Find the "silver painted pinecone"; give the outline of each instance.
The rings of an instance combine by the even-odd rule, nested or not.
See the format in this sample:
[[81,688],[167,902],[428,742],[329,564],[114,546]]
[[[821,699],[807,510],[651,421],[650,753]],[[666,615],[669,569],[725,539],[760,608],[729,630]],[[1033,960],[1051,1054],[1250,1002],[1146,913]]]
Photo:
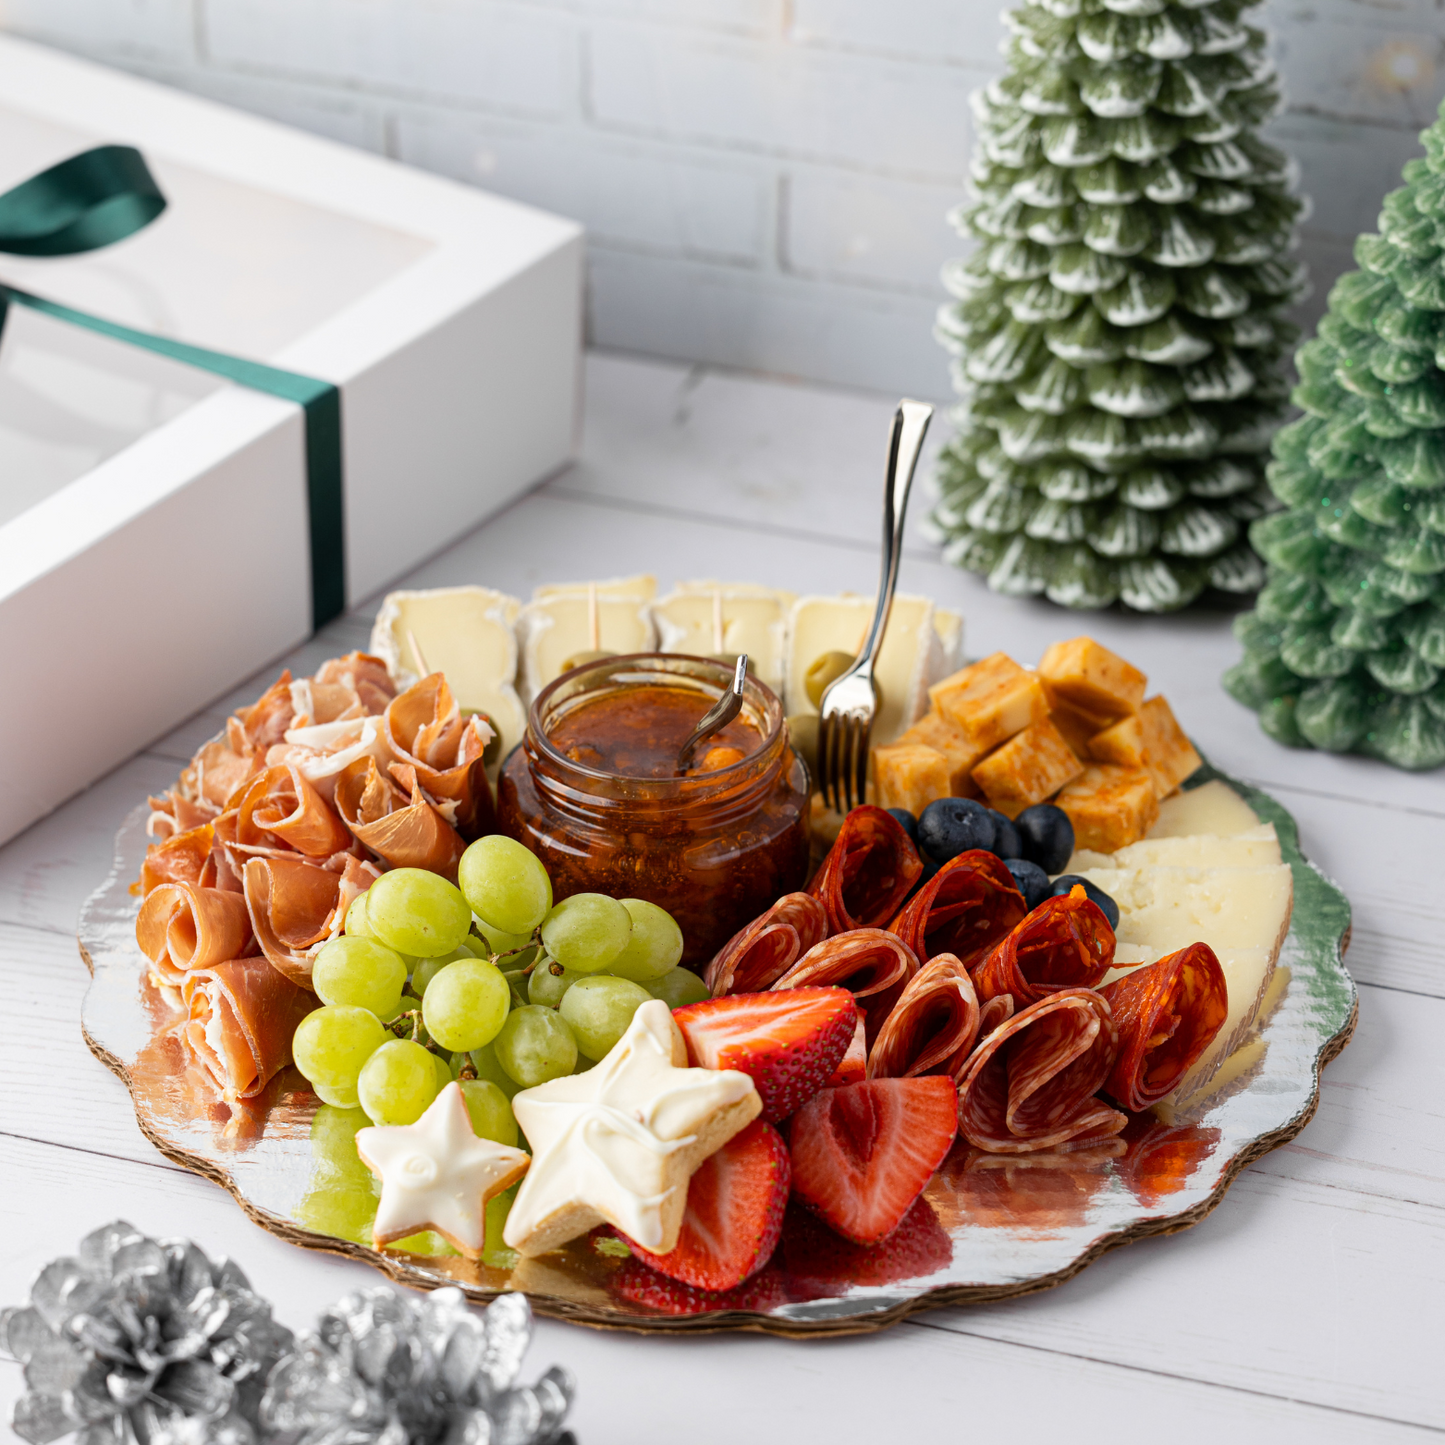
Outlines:
[[85,1236],[75,1257],[53,1261],[36,1277],[29,1306],[0,1311],[0,1346],[23,1364],[28,1393],[17,1404],[12,1421],[16,1434],[38,1445],[78,1432],[81,1445],[251,1445],[262,1390],[271,1367],[292,1346],[292,1332],[272,1320],[270,1305],[253,1292],[244,1274],[230,1261],[213,1262],[190,1240],[153,1240],[120,1220]]
[[442,1288],[419,1300],[379,1287],[344,1297],[319,1318],[317,1334],[302,1336],[294,1353],[274,1370],[261,1405],[261,1422],[274,1445],[549,1445],[571,1437],[558,1435],[575,1387],[568,1371],[554,1365],[530,1388],[515,1383],[531,1334],[531,1312],[524,1295],[501,1295],[480,1316],[470,1311],[460,1289]]

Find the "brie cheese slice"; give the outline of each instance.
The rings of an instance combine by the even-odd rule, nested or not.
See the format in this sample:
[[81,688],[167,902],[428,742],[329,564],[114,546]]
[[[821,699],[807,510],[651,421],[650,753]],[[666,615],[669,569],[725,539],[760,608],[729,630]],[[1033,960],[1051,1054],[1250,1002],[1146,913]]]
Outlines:
[[[655,631],[649,615],[649,606],[655,586],[654,579],[648,577],[596,584],[597,637],[594,644],[590,623],[592,599],[587,586],[551,586],[537,589],[533,601],[521,609],[517,619],[517,635],[521,651],[521,693],[529,706],[539,691],[562,672],[565,661],[582,652],[599,650],[621,655],[655,650]],[[636,585],[631,593],[620,590],[629,585]]]
[[784,690],[788,617],[796,595],[757,585],[705,582],[680,583],[673,592],[652,604],[651,612],[660,651],[710,656],[720,653],[748,654],[754,676],[780,696]]

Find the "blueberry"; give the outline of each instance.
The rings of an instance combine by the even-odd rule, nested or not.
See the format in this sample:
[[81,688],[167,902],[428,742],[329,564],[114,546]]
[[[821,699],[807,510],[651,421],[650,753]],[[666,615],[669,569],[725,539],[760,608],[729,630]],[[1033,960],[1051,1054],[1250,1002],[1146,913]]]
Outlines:
[[988,810],[995,823],[995,838],[992,851],[1001,859],[1023,859],[1024,851],[1020,835],[1013,821],[1003,814],[995,810]]
[[1073,827],[1066,813],[1054,804],[1039,804],[1023,810],[1015,821],[1022,844],[1020,856],[1039,865],[1046,873],[1053,874],[1065,867],[1074,850],[1075,838]]
[[1051,889],[1053,896],[1066,896],[1074,886],[1082,886],[1088,898],[1097,905],[1104,914],[1111,928],[1117,928],[1120,914],[1118,906],[1114,899],[1090,881],[1077,875],[1065,874],[1055,879]]
[[983,804],[971,799],[946,798],[937,800],[924,809],[918,821],[918,840],[920,847],[940,863],[947,862],[963,852],[974,849],[993,850],[996,829],[993,815]]
[[908,810],[900,808],[890,808],[886,810],[902,827],[912,841],[917,844],[918,838],[917,821],[914,815]]
[[1019,890],[1023,895],[1026,907],[1030,912],[1051,895],[1051,886],[1047,875],[1036,863],[1020,858],[1006,858],[1003,865],[1010,871]]

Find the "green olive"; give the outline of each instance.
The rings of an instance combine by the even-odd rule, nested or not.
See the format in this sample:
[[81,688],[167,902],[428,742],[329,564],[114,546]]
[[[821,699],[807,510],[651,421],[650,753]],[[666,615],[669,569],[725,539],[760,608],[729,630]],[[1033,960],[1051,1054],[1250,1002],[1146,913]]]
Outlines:
[[[842,651],[834,650],[822,654],[810,665],[805,675],[805,693],[815,707],[821,708],[823,695],[831,684],[854,664],[856,658]],[[874,687],[880,708],[882,705],[882,691],[875,676]]]
[[791,745],[796,755],[802,759],[808,769],[810,788],[815,792],[818,786],[817,751],[819,719],[816,714],[803,713],[790,716],[786,720]]

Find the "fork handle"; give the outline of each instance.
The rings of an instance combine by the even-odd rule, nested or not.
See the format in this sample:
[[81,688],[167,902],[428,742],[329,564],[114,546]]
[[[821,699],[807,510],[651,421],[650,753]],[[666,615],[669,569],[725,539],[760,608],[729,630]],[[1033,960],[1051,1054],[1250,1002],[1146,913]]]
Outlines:
[[883,642],[899,574],[907,503],[922,446],[934,409],[923,403],[906,399],[901,401],[894,417],[891,431],[884,495],[883,520],[882,573],[872,622],[853,672],[867,671],[870,676]]

